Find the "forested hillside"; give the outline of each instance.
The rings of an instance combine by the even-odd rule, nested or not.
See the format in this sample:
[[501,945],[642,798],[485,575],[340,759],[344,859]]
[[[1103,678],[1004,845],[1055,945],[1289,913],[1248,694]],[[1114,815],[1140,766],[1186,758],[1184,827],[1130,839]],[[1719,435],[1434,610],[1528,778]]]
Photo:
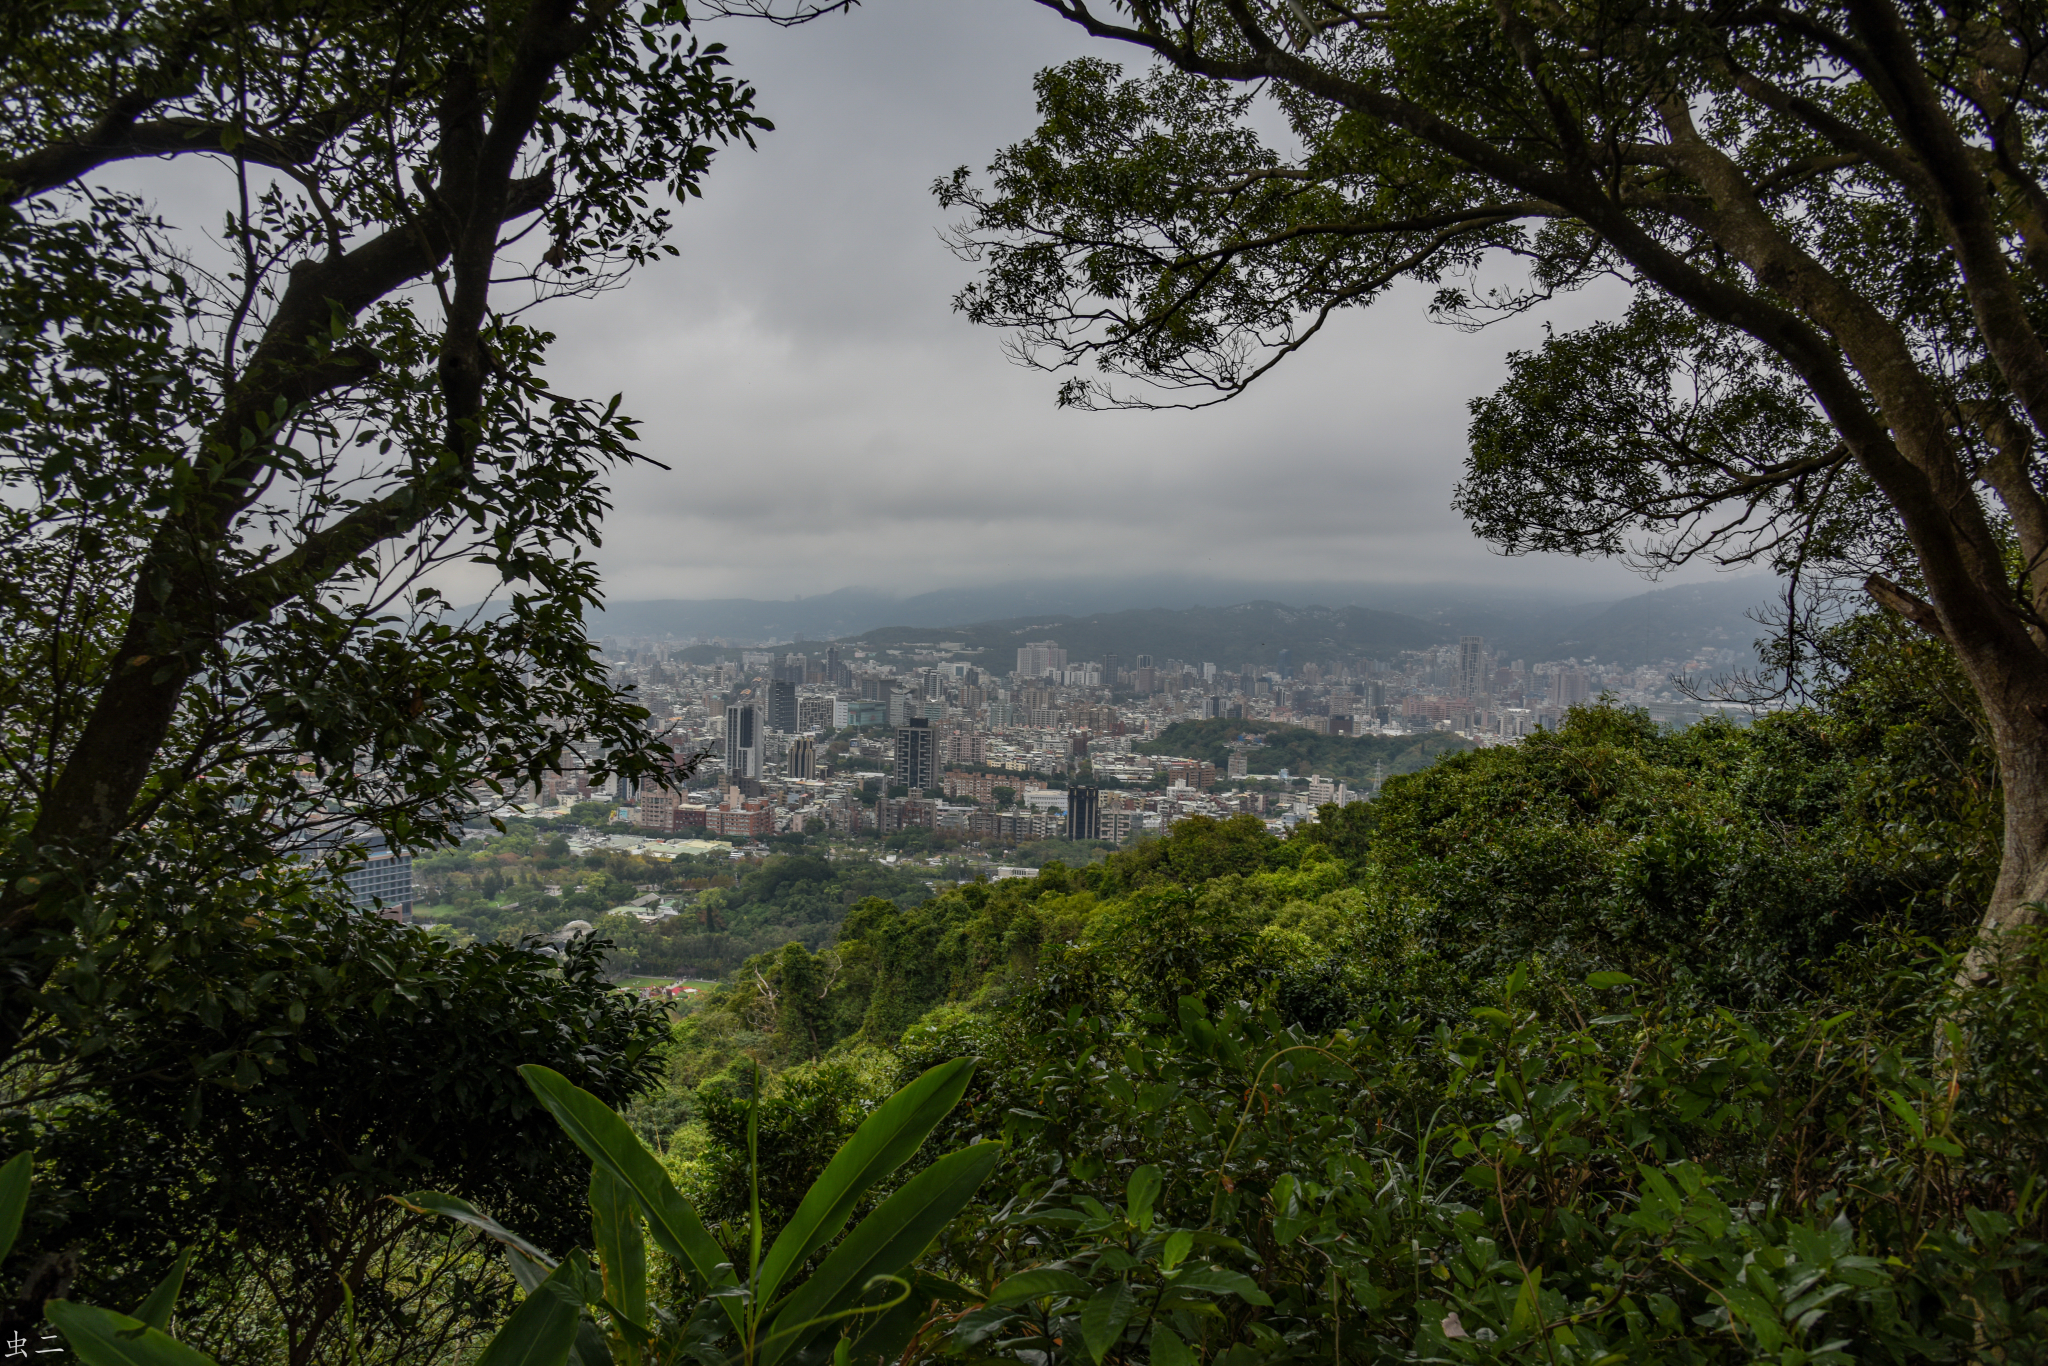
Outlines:
[[747,1123],[759,1134],[761,1216],[771,1238],[846,1135],[894,1088],[954,1056],[980,1059],[973,1084],[928,1151],[1001,1137],[1007,1154],[925,1263],[960,1287],[937,1295],[917,1352],[966,1360],[1036,1351],[1049,1360],[1670,1361],[1985,1359],[2036,1359],[2048,1346],[2037,1261],[2048,1160],[2048,987],[2035,972],[1957,995],[1953,955],[1996,873],[1997,804],[1976,717],[1954,706],[1946,656],[1878,621],[1839,636],[1848,663],[1819,707],[1671,733],[1622,710],[1588,709],[1517,746],[1454,754],[1279,840],[1256,819],[1194,820],[1088,868],[1049,867],[1033,880],[960,886],[913,906],[863,899],[822,952],[797,942],[755,959],[677,1027],[659,1084],[628,1113],[729,1248],[744,1235],[750,1204]]

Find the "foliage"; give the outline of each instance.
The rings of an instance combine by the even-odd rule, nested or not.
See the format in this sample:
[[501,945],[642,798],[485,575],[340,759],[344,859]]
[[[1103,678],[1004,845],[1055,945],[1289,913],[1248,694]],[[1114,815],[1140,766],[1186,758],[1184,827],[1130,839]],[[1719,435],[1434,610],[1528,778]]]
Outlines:
[[[2038,979],[1960,1002],[1945,990],[1951,960],[1911,951],[1841,984],[1852,992],[1758,1018],[1688,1010],[1609,973],[1582,984],[1516,971],[1492,1004],[1430,1030],[1384,1010],[1321,1038],[1287,1026],[1269,1011],[1184,1000],[1171,1014],[1066,1015],[988,1086],[988,1113],[1004,1115],[1014,1155],[991,1188],[987,1220],[956,1227],[943,1252],[950,1272],[987,1295],[986,1308],[939,1324],[938,1352],[971,1359],[1049,1352],[1054,1360],[1206,1360],[1827,1361],[2037,1358],[2048,1345],[2048,1312],[2029,1269],[2042,1244],[2038,1128],[2044,984]],[[1198,1248],[1217,1270],[1204,1286],[1236,1293],[1207,1312],[1183,1303],[1171,1269]]]
[[[728,1257],[619,1115],[557,1073],[533,1064],[520,1069],[539,1101],[590,1159],[591,1255],[573,1251],[560,1262],[462,1200],[437,1192],[417,1192],[400,1203],[414,1214],[447,1218],[497,1240],[528,1295],[478,1357],[485,1366],[514,1361],[540,1366],[620,1360],[632,1366],[733,1358],[767,1366],[802,1354],[809,1342],[838,1340],[864,1360],[896,1354],[935,1300],[957,1295],[957,1288],[906,1273],[908,1264],[971,1198],[1002,1152],[998,1144],[980,1144],[939,1158],[904,1182],[841,1238],[848,1221],[872,1187],[890,1178],[955,1104],[970,1078],[973,1064],[961,1059],[933,1069],[891,1097],[848,1139],[804,1196],[782,1233],[766,1246],[757,1204],[750,1218],[744,1249]],[[63,1301],[53,1302],[52,1317],[88,1366],[205,1366],[207,1359],[166,1335],[182,1265],[147,1299],[135,1319]],[[690,1293],[681,1307],[661,1303],[645,1244],[648,1237],[677,1264]],[[0,1224],[18,1223],[27,1181],[25,1155],[0,1173]],[[754,1150],[758,1133],[748,1124],[748,1147]]]
[[[1612,969],[1730,999],[1772,999],[1809,982],[1813,969],[1878,921],[1907,915],[1927,885],[1923,871],[1874,852],[1848,811],[1854,752],[1810,716],[1770,716],[1745,729],[1709,721],[1674,734],[1660,733],[1641,716],[1608,709],[1581,709],[1559,731],[1539,733],[1520,744],[1453,757],[1426,777],[1391,780],[1375,808],[1374,848],[1390,886],[1430,906],[1428,936],[1474,980],[1494,976],[1534,954],[1570,973]],[[1944,936],[1957,928],[1948,917],[1922,917],[1916,929]]]
[[435,1333],[473,1333],[508,1293],[500,1271],[387,1198],[431,1180],[559,1242],[581,1217],[573,1149],[503,1064],[512,1057],[550,1064],[615,1105],[645,1087],[655,1068],[660,1015],[604,982],[602,943],[568,944],[558,958],[511,945],[448,946],[376,918],[277,917],[193,962],[178,939],[132,945],[142,958],[170,949],[181,970],[125,971],[92,1087],[64,1108],[42,1112],[25,1136],[38,1146],[50,1186],[33,1214],[30,1249],[72,1248],[84,1292],[115,1303],[140,1296],[183,1246],[194,1256],[186,1331],[218,1354],[235,1356],[252,1321],[290,1362],[331,1357],[344,1340],[393,1360],[432,1356]]

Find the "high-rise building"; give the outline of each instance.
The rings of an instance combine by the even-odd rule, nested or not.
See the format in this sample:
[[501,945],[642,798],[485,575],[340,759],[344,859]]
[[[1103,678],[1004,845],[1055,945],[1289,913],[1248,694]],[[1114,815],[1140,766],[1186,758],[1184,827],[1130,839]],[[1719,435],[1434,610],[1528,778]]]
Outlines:
[[1099,802],[1099,790],[1091,785],[1068,788],[1064,836],[1072,840],[1096,840],[1101,838]]
[[893,783],[908,787],[914,794],[937,786],[938,776],[935,733],[925,717],[913,717],[897,727]]
[[1067,662],[1066,651],[1050,639],[1038,642],[1029,642],[1018,648],[1016,670],[1019,675],[1027,677],[1039,677],[1053,670],[1064,670]]
[[787,756],[785,768],[787,776],[792,779],[811,780],[817,777],[817,752],[815,743],[809,735],[800,735],[792,742]]
[[1555,702],[1560,706],[1582,706],[1589,700],[1590,690],[1589,680],[1584,671],[1574,668],[1567,670],[1561,670],[1555,674],[1553,693]]
[[912,716],[911,696],[908,692],[892,688],[886,692],[887,710],[887,724],[894,726],[903,726]]
[[1293,679],[1293,670],[1291,654],[1291,650],[1282,648],[1278,653],[1277,660],[1277,671],[1283,680]]
[[821,732],[835,729],[835,708],[845,705],[829,697],[800,697],[797,702],[797,730],[804,732]]
[[1456,681],[1455,685],[1459,694],[1470,702],[1476,703],[1487,695],[1487,682],[1484,666],[1485,657],[1484,638],[1476,635],[1460,636]]
[[757,779],[761,776],[763,752],[763,728],[758,708],[753,703],[740,703],[727,706],[724,742],[724,768],[728,779]]
[[404,923],[411,923],[413,904],[412,858],[391,849],[383,833],[372,830],[363,833],[362,837],[368,849],[366,862],[342,875],[355,910]]
[[1227,762],[1227,778],[1234,780],[1246,779],[1248,773],[1248,756],[1241,748],[1230,752]]
[[768,682],[766,698],[766,724],[769,729],[786,733],[798,731],[797,696],[797,684],[785,676]]

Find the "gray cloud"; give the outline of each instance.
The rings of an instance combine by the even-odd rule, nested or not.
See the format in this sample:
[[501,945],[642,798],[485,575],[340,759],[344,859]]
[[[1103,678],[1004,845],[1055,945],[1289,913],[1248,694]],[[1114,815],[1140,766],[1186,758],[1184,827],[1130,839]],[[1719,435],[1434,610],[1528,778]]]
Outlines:
[[[1408,289],[1340,322],[1242,400],[1205,412],[1078,414],[1054,409],[1054,379],[1008,363],[998,334],[969,327],[949,305],[973,269],[946,251],[930,182],[963,163],[978,167],[1033,126],[1031,78],[1040,67],[1092,50],[1085,36],[1027,0],[872,0],[855,14],[788,31],[742,21],[703,25],[703,36],[725,42],[777,127],[756,150],[721,153],[700,199],[678,208],[680,256],[595,301],[553,304],[536,319],[559,334],[554,380],[565,392],[623,395],[651,454],[671,468],[622,471],[599,560],[611,598],[811,595],[854,584],[906,593],[1013,578],[1185,575],[1225,579],[1484,583],[1602,595],[1640,591],[1624,568],[1555,557],[1505,562],[1476,542],[1447,505],[1462,460],[1466,401],[1498,383],[1507,351],[1541,336],[1534,318],[1472,336],[1427,322],[1424,290]],[[126,173],[178,211],[191,193],[151,166]],[[1609,299],[1573,301],[1557,322],[1573,323]],[[1129,67],[1132,54],[1094,48]]]

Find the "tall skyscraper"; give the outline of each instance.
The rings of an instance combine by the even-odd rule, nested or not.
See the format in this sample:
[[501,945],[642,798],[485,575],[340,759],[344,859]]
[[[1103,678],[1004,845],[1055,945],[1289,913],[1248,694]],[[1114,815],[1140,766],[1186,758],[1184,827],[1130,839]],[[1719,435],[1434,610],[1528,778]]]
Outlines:
[[767,686],[766,709],[766,723],[769,729],[786,733],[798,730],[797,701],[797,684],[785,677],[772,680]]
[[937,737],[925,717],[912,717],[896,728],[896,738],[893,782],[908,787],[914,795],[937,785],[936,742]]
[[817,751],[813,739],[806,734],[796,738],[791,744],[786,761],[786,774],[790,779],[809,780],[817,778]]
[[1064,834],[1066,838],[1074,840],[1096,840],[1101,838],[1099,790],[1091,785],[1068,788]]
[[763,729],[758,708],[752,703],[738,703],[726,707],[724,755],[725,772],[729,780],[757,779],[761,776],[763,752]]
[[1457,678],[1457,686],[1462,697],[1475,704],[1484,698],[1488,693],[1484,664],[1485,654],[1483,636],[1469,635],[1460,637]]
[[1277,660],[1277,671],[1283,680],[1293,679],[1293,671],[1291,650],[1282,648],[1278,653]]

